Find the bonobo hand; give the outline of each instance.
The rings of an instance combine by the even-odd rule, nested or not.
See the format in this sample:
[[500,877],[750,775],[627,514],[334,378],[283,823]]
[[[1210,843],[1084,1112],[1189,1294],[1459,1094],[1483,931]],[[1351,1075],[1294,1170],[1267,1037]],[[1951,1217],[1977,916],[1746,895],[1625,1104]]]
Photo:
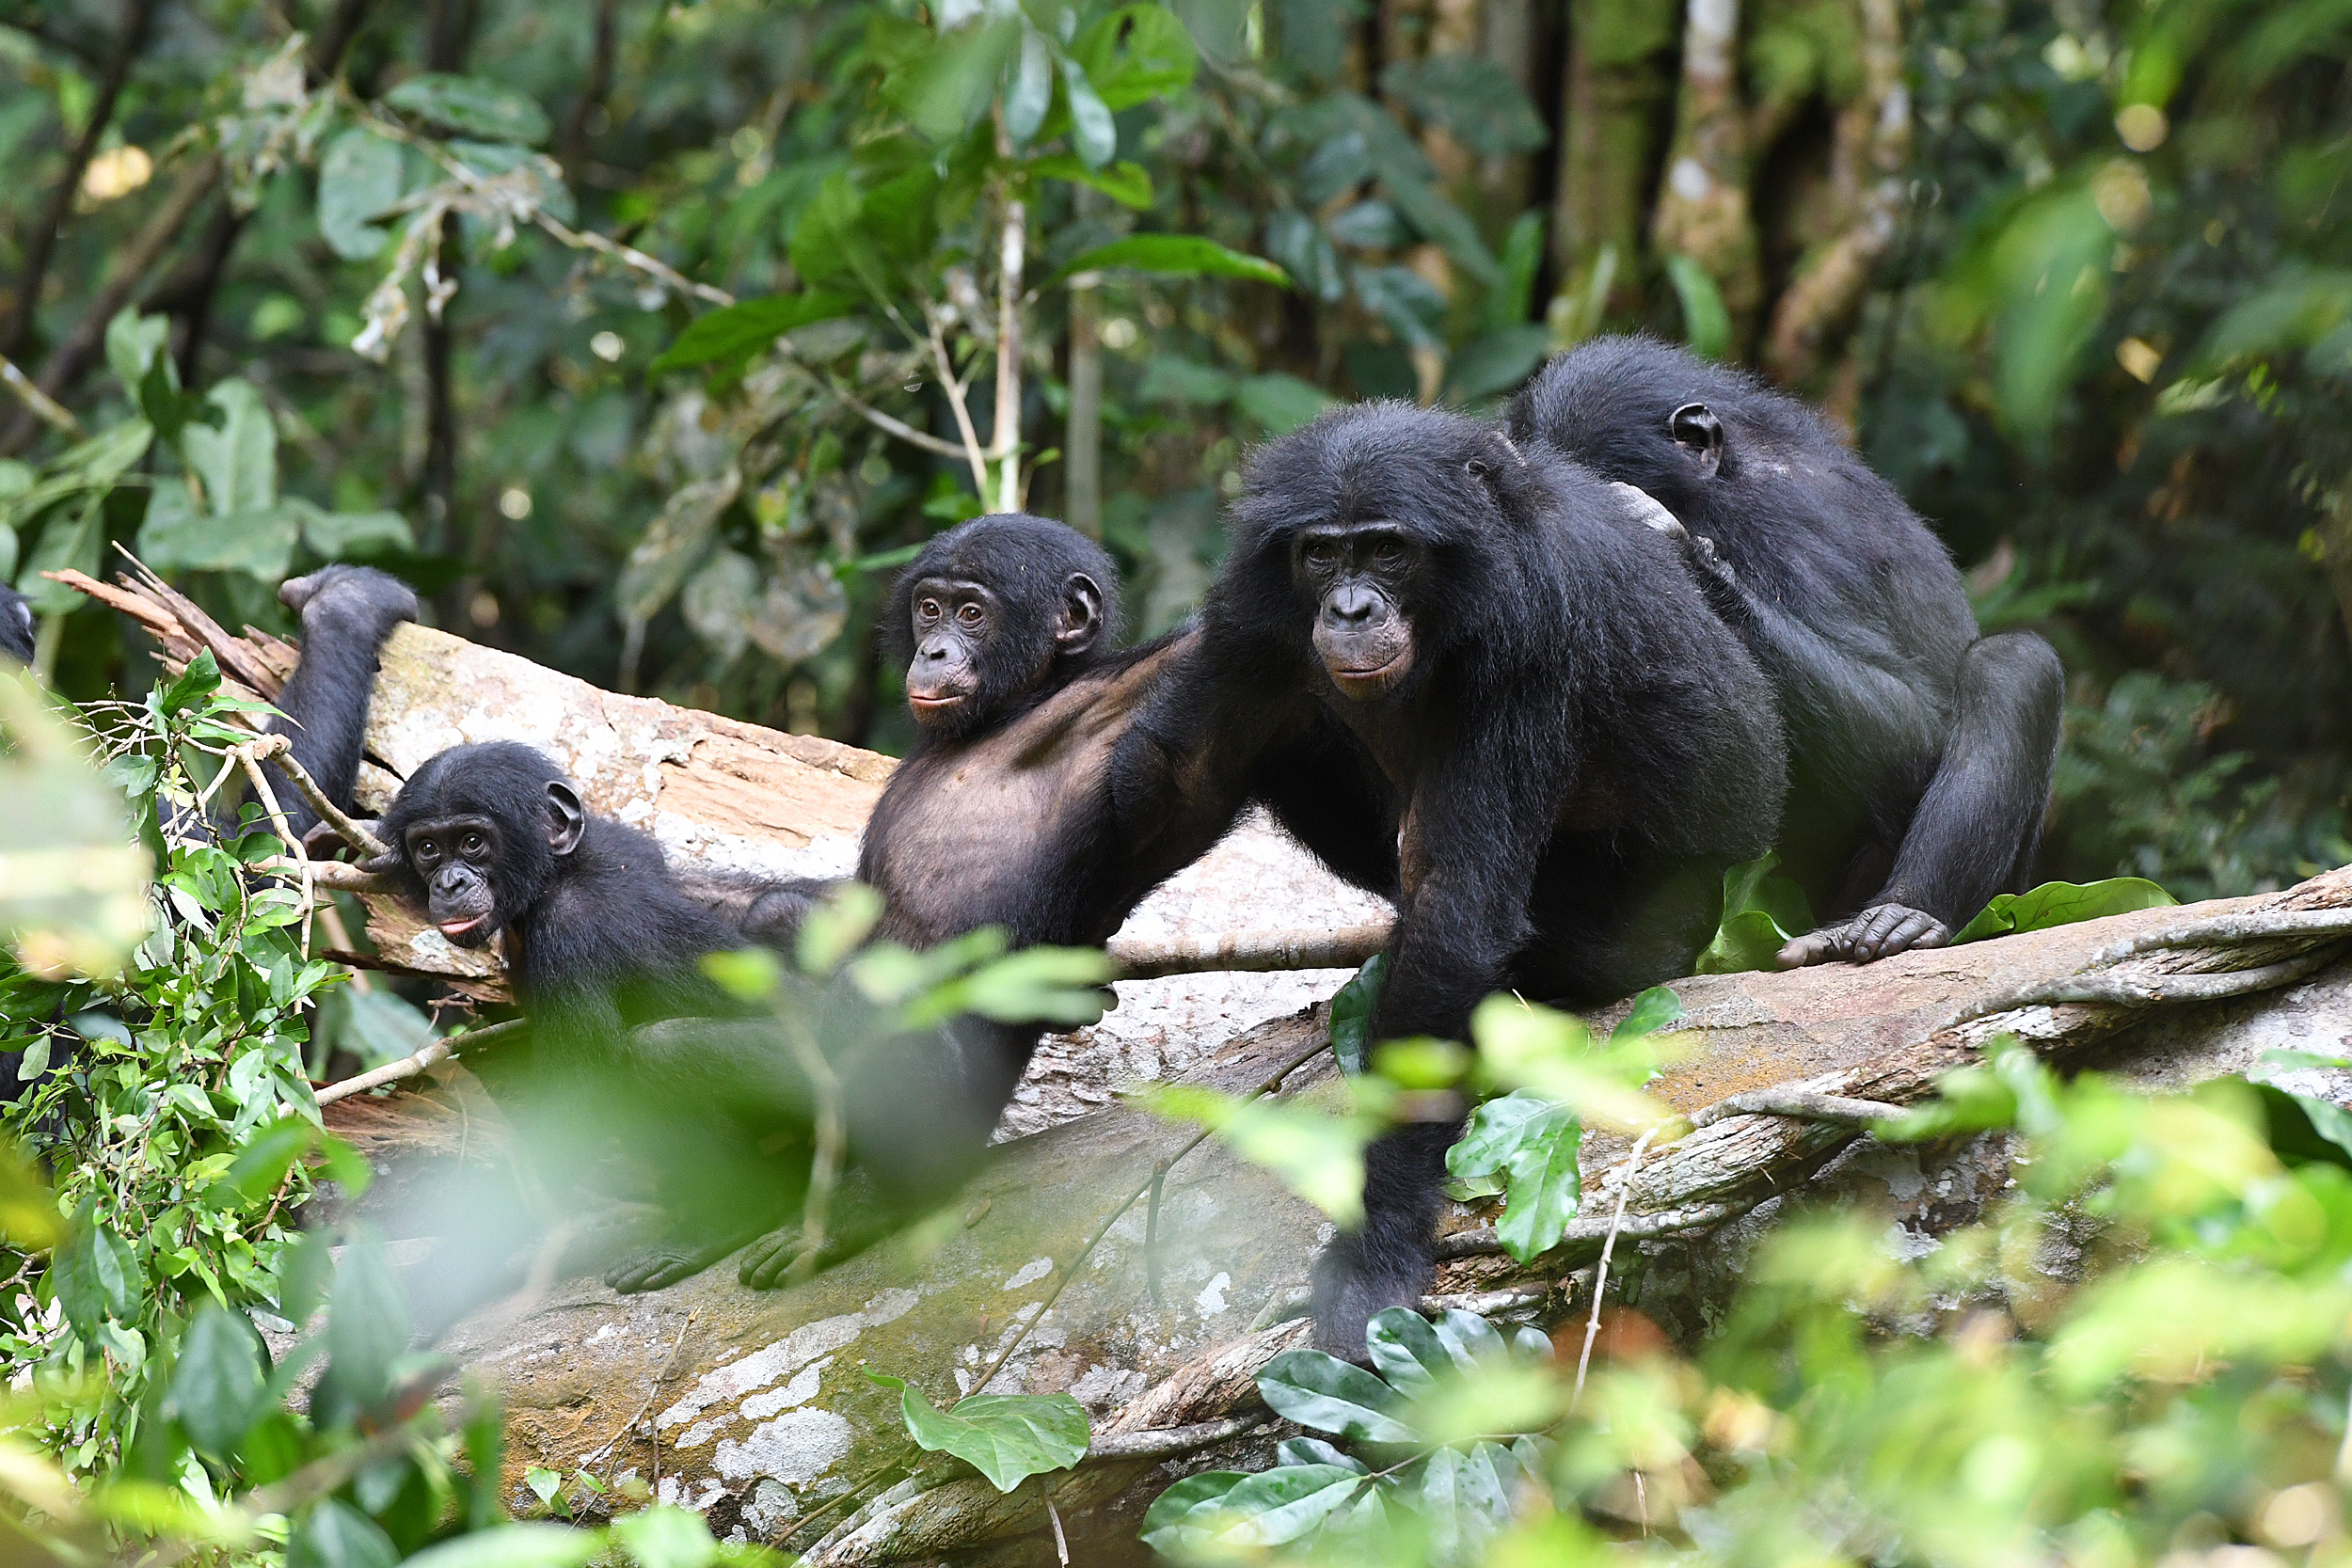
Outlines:
[[420,608],[414,592],[406,583],[376,568],[336,563],[281,583],[278,596],[282,603],[301,615],[307,629],[316,616],[339,613],[379,620],[386,624],[416,620]]
[[732,1248],[732,1240],[725,1246],[701,1245],[674,1242],[661,1243],[614,1264],[604,1275],[605,1283],[618,1293],[627,1294],[660,1290],[698,1274]]
[[1636,486],[1620,482],[1611,482],[1611,488],[1619,493],[1641,522],[1680,544],[1693,567],[1706,577],[1712,578],[1727,588],[1736,584],[1736,573],[1720,557],[1713,541],[1706,535],[1692,533],[1685,525],[1653,496]]
[[1311,1345],[1329,1354],[1361,1365],[1371,1365],[1365,1334],[1370,1319],[1390,1307],[1404,1306],[1418,1309],[1429,1282],[1430,1270],[1416,1252],[1366,1244],[1367,1238],[1359,1232],[1344,1232],[1334,1238],[1316,1263],[1313,1281],[1315,1326]]
[[1950,942],[1951,930],[1941,921],[1924,912],[1895,902],[1870,907],[1846,922],[1791,940],[1776,955],[1776,967],[1785,970],[1829,961],[1867,962],[1909,950],[1939,948]]
[[804,1227],[797,1221],[758,1238],[745,1250],[739,1263],[739,1282],[747,1289],[765,1291],[782,1288],[791,1268],[803,1253],[805,1237]]

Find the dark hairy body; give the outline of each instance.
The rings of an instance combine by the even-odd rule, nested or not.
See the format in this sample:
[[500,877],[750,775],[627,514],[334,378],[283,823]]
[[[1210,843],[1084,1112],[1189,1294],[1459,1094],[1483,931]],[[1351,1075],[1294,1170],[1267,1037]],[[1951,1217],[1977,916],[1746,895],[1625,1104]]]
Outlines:
[[0,655],[22,665],[30,665],[35,659],[35,622],[29,603],[13,588],[0,583]]
[[1784,870],[1802,883],[1824,926],[1784,949],[1783,964],[1868,958],[1946,941],[1995,894],[2026,886],[2051,785],[2063,703],[2062,672],[2049,644],[2028,632],[1980,637],[1949,553],[1901,499],[1805,406],[1736,372],[1645,339],[1601,339],[1579,347],[1540,371],[1508,408],[1507,428],[1521,444],[1549,443],[1608,479],[1635,485],[1663,505],[1708,600],[1772,678],[1788,738],[1789,793],[1779,842]]
[[[1395,896],[1400,911],[1375,1034],[1463,1037],[1474,1004],[1503,988],[1570,1004],[1596,1004],[1685,973],[1719,918],[1723,870],[1772,846],[1786,784],[1784,745],[1771,687],[1746,649],[1698,593],[1676,543],[1647,524],[1624,494],[1553,452],[1520,450],[1476,421],[1398,404],[1337,409],[1256,455],[1232,518],[1231,551],[1201,616],[1197,647],[1168,675],[1120,750],[1119,773],[1143,800],[1156,776],[1188,780],[1200,803],[1253,796],[1344,876]],[[1361,1354],[1365,1319],[1426,1290],[1445,1152],[1459,1132],[1453,1121],[1396,1129],[1368,1150],[1364,1222],[1329,1247],[1317,1267],[1318,1339],[1341,1353]]]

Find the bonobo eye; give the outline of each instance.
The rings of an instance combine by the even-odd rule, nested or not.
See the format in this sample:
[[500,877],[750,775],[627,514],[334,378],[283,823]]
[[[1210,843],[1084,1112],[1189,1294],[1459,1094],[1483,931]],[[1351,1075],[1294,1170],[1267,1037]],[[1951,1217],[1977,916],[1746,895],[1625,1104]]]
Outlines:
[[958,620],[966,627],[978,627],[984,620],[984,612],[978,604],[968,602],[960,607],[958,613]]
[[460,842],[460,851],[469,856],[480,856],[486,848],[486,841],[479,832],[468,832]]
[[1310,568],[1317,571],[1327,570],[1335,563],[1339,553],[1336,545],[1327,540],[1315,540],[1307,545],[1302,553],[1302,559]]
[[916,619],[927,623],[938,619],[941,613],[941,608],[937,600],[927,598],[918,602],[915,608]]
[[1384,568],[1394,569],[1404,562],[1406,553],[1403,545],[1396,540],[1387,539],[1380,542],[1375,549],[1374,558],[1376,564]]

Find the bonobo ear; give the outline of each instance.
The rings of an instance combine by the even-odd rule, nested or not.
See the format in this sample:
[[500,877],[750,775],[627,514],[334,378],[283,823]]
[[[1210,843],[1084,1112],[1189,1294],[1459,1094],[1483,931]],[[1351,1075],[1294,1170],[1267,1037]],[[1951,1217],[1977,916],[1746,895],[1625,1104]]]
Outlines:
[[575,787],[566,781],[556,780],[548,782],[546,788],[549,815],[548,834],[549,847],[557,856],[568,855],[578,847],[584,833],[586,816],[581,799]]
[[1104,624],[1104,593],[1098,584],[1086,573],[1073,571],[1066,579],[1053,637],[1058,651],[1069,656],[1089,651],[1100,636]]
[[1679,406],[1668,418],[1670,435],[1692,460],[1702,477],[1711,477],[1720,467],[1724,453],[1724,435],[1721,421],[1704,403],[1694,402]]

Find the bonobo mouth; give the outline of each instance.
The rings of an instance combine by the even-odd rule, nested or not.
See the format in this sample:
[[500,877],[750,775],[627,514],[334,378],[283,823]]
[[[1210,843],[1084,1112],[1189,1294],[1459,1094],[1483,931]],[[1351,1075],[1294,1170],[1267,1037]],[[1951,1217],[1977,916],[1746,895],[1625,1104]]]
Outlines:
[[962,706],[973,694],[967,689],[942,688],[923,691],[908,690],[908,703],[918,721],[947,716]]
[[488,927],[489,916],[486,912],[468,917],[436,922],[436,927],[446,937],[461,945],[469,947],[482,945],[490,934]]
[[1359,668],[1327,664],[1327,670],[1342,694],[1356,700],[1367,700],[1383,695],[1396,685],[1409,670],[1412,651],[1408,646],[1401,649],[1385,662],[1375,667]]

